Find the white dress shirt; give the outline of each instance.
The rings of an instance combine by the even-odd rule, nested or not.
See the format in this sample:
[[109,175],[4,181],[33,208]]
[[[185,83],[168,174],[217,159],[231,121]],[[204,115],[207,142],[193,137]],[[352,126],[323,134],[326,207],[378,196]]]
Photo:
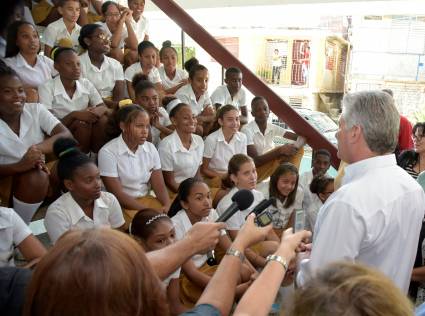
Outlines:
[[136,22],[132,17],[130,23],[136,35],[138,43],[142,42],[144,39],[146,37],[144,36],[149,34],[149,20],[144,16],[140,16],[138,21]]
[[187,179],[195,176],[202,162],[202,157],[204,149],[204,143],[201,137],[195,134],[192,134],[192,141],[189,150],[184,147],[176,130],[172,134],[166,137],[160,142],[158,150],[161,160],[162,171],[172,171],[174,174],[174,179],[178,184]]
[[[243,225],[244,225],[246,216],[264,199],[263,193],[254,189],[250,191],[253,193],[254,199],[253,203],[247,209],[242,211],[238,211],[226,221],[227,229],[230,230],[240,230]],[[221,199],[217,206],[217,214],[222,215],[233,202],[231,200],[234,194],[240,190],[236,187],[234,187]]]
[[60,123],[58,119],[51,114],[42,104],[36,103],[26,103],[23,108],[20,120],[20,127],[19,136],[11,130],[7,123],[0,119],[0,135],[1,139],[0,144],[0,164],[10,164],[18,162],[24,155],[30,146],[40,143],[45,140],[45,134],[50,135],[53,129]]
[[200,115],[204,109],[208,106],[211,106],[211,100],[208,94],[208,92],[206,92],[197,100],[194,92],[190,83],[188,83],[175,92],[175,96],[183,103],[190,105],[192,109],[192,113],[196,116]]
[[315,228],[312,251],[310,259],[303,262],[297,280],[302,284],[316,271],[331,262],[341,260],[362,263],[376,268],[388,276],[403,291],[407,293],[414,261],[416,255],[419,235],[425,208],[425,193],[418,183],[409,176],[404,170],[397,166],[395,158],[393,154],[366,159],[349,165],[345,168],[344,184],[329,197],[319,212]]
[[240,109],[240,107],[246,106],[246,93],[244,88],[242,86],[241,88],[236,95],[232,98],[228,89],[227,85],[222,85],[218,87],[217,87],[215,91],[212,93],[211,98],[212,104],[216,104],[217,103],[223,105],[227,105],[229,104],[234,106],[239,109]]
[[[140,62],[138,62],[133,64],[126,69],[124,73],[125,80],[132,82],[134,75],[138,74],[143,72]],[[155,84],[157,83],[161,83],[161,79],[157,68],[153,67],[149,73],[148,76],[148,80]]]
[[254,120],[243,126],[241,130],[247,137],[247,141],[248,145],[254,145],[257,151],[257,155],[261,155],[269,151],[275,147],[275,145],[273,141],[274,137],[278,136],[282,137],[286,131],[284,128],[278,126],[271,123],[267,123],[267,127],[266,128],[264,136],[260,130],[257,123]]
[[16,56],[4,59],[5,63],[16,71],[23,84],[26,86],[37,88],[48,80],[57,75],[57,71],[54,69],[53,60],[45,56],[41,55],[37,55],[36,64],[33,66],[28,64],[27,62],[19,52]]
[[209,168],[218,172],[227,172],[229,160],[236,154],[247,154],[247,140],[245,134],[239,132],[235,133],[229,143],[227,143],[224,136],[221,128],[206,137],[205,141],[204,152],[203,157],[210,158]]
[[24,222],[21,218],[13,209],[9,208],[0,207],[0,267],[14,266],[14,248],[17,246],[29,236],[32,234],[31,230]]
[[[159,116],[159,122],[162,126],[167,127],[171,125],[172,125],[172,123],[166,110],[166,109],[161,106],[158,108]],[[150,126],[151,130],[152,142],[157,148],[161,140],[160,135],[161,135],[161,131],[152,125]]]
[[174,78],[171,79],[167,76],[163,65],[161,65],[158,69],[162,83],[164,89],[170,89],[176,86],[183,80],[188,78],[188,75],[186,71],[182,69],[176,68],[176,72]]
[[59,75],[53,79],[51,79],[39,87],[39,101],[56,116],[60,119],[64,118],[67,115],[74,111],[81,111],[86,109],[89,107],[93,107],[103,103],[103,101],[99,93],[91,82],[85,78],[81,78],[76,81],[76,89],[71,99],[65,90]]
[[73,229],[87,229],[103,227],[114,228],[119,228],[125,223],[120,205],[118,201],[114,195],[108,192],[102,192],[99,198],[94,202],[93,215],[93,219],[87,216],[69,192],[67,192],[60,197],[49,206],[45,217],[44,224],[51,241],[55,243],[58,238],[67,231]]
[[71,33],[69,33],[63,20],[63,18],[61,18],[56,21],[49,24],[46,28],[41,39],[44,44],[52,47],[59,46],[59,42],[64,39],[71,40],[74,50],[79,51],[79,45],[78,38],[80,34],[81,27],[76,23]]
[[118,81],[124,81],[124,74],[122,65],[116,60],[107,56],[104,56],[104,60],[100,68],[100,69],[94,65],[93,65],[87,52],[80,55],[81,71],[81,77],[89,80],[95,87],[98,91],[102,98],[108,98],[113,96],[113,91],[117,80]]
[[311,170],[305,172],[300,175],[299,180],[299,186],[303,189],[304,193],[303,204],[302,206],[304,210],[307,210],[312,202],[312,197],[313,193],[310,190],[310,185],[313,179],[313,168],[311,168]]
[[150,180],[152,172],[156,170],[161,170],[160,158],[154,145],[150,142],[146,142],[138,147],[135,153],[130,150],[121,135],[103,146],[99,152],[98,157],[98,164],[101,176],[119,178],[124,192],[135,198],[146,196],[149,192],[150,188]]

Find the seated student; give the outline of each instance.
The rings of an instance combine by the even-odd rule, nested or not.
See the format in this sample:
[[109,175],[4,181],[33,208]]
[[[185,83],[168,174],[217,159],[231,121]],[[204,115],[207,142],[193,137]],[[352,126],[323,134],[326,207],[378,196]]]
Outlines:
[[69,128],[71,132],[78,142],[83,152],[87,153],[91,151],[97,153],[98,151],[105,142],[105,134],[104,130],[107,123],[107,108],[104,104],[100,95],[92,83],[87,78],[80,78],[80,63],[79,58],[73,49],[58,47],[53,52],[53,56],[55,69],[59,72],[59,76],[55,77],[39,87],[40,102],[44,105]]
[[304,211],[306,211],[306,223],[308,226],[308,230],[314,233],[314,229],[318,213],[321,207],[326,201],[329,197],[334,191],[334,179],[330,177],[325,174],[317,174],[313,179],[309,187],[311,193],[311,202],[308,209]]
[[130,98],[134,101],[135,99],[135,95],[134,90],[132,86],[132,82],[133,78],[136,74],[141,73],[148,76],[148,79],[154,84],[157,91],[161,94],[163,89],[162,84],[158,70],[155,66],[156,54],[155,48],[154,44],[148,41],[142,41],[138,46],[139,62],[133,64],[126,69],[124,75],[125,79],[127,83],[127,87]]
[[24,21],[16,21],[10,25],[7,35],[6,57],[4,60],[6,64],[15,70],[25,87],[26,99],[27,102],[38,102],[38,87],[58,73],[54,70],[53,61],[49,58],[39,54],[40,48],[40,42],[38,33],[33,25]]
[[[45,27],[61,18],[58,8],[60,0],[33,0],[32,3],[31,14],[32,20],[25,18],[25,20],[33,24],[40,25]],[[88,24],[90,11],[86,14],[84,8],[86,4],[85,0],[80,0],[81,7],[84,10],[80,10],[80,14],[77,22],[80,25]],[[101,0],[90,0],[90,5],[93,3],[101,2]]]
[[[165,248],[175,242],[176,234],[173,223],[167,215],[163,213],[159,213],[155,210],[150,209],[146,209],[138,212],[133,219],[129,227],[129,232],[131,236],[135,237],[136,241],[140,242],[146,252],[149,252]],[[181,270],[180,266],[175,272],[162,282],[166,288],[168,304],[170,308],[170,315],[179,315],[189,309],[184,306],[180,300],[180,283],[179,279]]]
[[101,191],[101,182],[98,168],[92,159],[78,149],[77,144],[73,139],[60,138],[54,144],[54,151],[59,160],[57,166],[57,173],[63,187],[68,192],[61,196],[49,206],[45,218],[44,224],[51,241],[55,243],[60,236],[67,231],[75,228],[86,229],[97,227],[102,227],[121,228],[125,223],[119,203],[115,196],[110,193]]
[[124,61],[124,47],[126,47],[130,50],[136,51],[137,47],[137,39],[131,24],[131,11],[127,8],[120,10],[119,5],[112,1],[105,1],[101,7],[105,22],[98,22],[105,30],[111,41],[111,49],[109,53],[110,57],[115,59],[121,63]]
[[239,131],[240,124],[239,117],[239,112],[237,108],[231,105],[225,105],[218,110],[217,117],[217,121],[220,127],[219,129],[209,135],[205,140],[205,144],[203,158],[203,162],[201,167],[201,171],[203,175],[209,178],[210,186],[215,187],[220,187],[221,179],[227,175],[227,169],[230,159],[236,154],[247,154],[247,139],[245,135]]
[[13,209],[2,207],[0,207],[0,267],[14,266],[14,252],[16,247],[23,256],[26,261],[32,266],[37,263],[46,252],[46,250],[39,240],[33,235],[30,229]]
[[141,105],[146,110],[149,115],[150,121],[150,126],[149,141],[153,143],[157,147],[161,138],[170,135],[173,131],[168,113],[162,106],[159,106],[159,96],[154,84],[150,81],[149,81],[147,76],[139,73],[133,77],[132,85],[135,92],[135,96],[136,104]]
[[270,111],[266,99],[260,96],[253,99],[251,103],[251,113],[254,118],[254,120],[243,126],[241,130],[247,137],[248,147],[247,146],[248,155],[253,158],[257,168],[258,176],[258,181],[261,182],[266,179],[271,175],[281,162],[290,162],[299,167],[303,154],[303,150],[292,144],[287,144],[276,147],[273,140],[276,136],[282,137],[287,131],[283,128],[268,122]]
[[80,56],[81,70],[81,74],[82,78],[87,78],[95,86],[108,108],[117,108],[119,101],[126,98],[126,89],[122,65],[116,60],[107,56],[111,49],[109,37],[101,26],[97,24],[88,24],[83,26],[80,32],[79,42],[81,47],[87,51]]
[[299,178],[298,169],[292,163],[283,163],[278,167],[270,177],[269,190],[269,197],[275,197],[276,201],[273,206],[274,210],[273,217],[273,227],[277,235],[281,237],[282,233],[288,228],[294,226],[294,210],[302,208],[302,202],[304,193],[302,189],[299,189],[298,184]]
[[160,60],[163,65],[158,68],[162,83],[163,87],[166,94],[173,94],[182,87],[188,83],[188,75],[185,70],[177,68],[177,53],[176,49],[172,46],[171,41],[164,41],[161,49],[159,52]]
[[305,210],[309,208],[309,206],[312,201],[312,195],[309,187],[314,176],[321,174],[325,174],[330,167],[331,163],[331,156],[329,152],[325,149],[321,149],[313,151],[312,164],[312,169],[309,171],[307,171],[300,175],[299,184],[304,192],[303,207]]
[[0,132],[1,136],[0,149],[0,196],[3,205],[9,205],[10,200],[13,196],[13,206],[15,210],[21,217],[25,223],[29,223],[34,214],[47,195],[49,187],[49,174],[45,162],[45,155],[52,153],[52,145],[57,137],[72,137],[69,132],[43,105],[36,103],[30,104],[25,102],[25,94],[22,82],[14,71],[4,64],[0,62]]
[[[110,135],[115,135],[119,136],[110,141],[100,150],[98,158],[100,173],[104,184],[107,190],[115,195],[124,210],[124,216],[128,224],[138,211],[148,208],[153,208],[160,212],[167,212],[170,205],[169,197],[163,179],[159,155],[155,147],[152,143],[146,141],[149,131],[149,116],[143,108],[137,105],[126,105],[119,109],[116,114],[115,121],[115,131]],[[155,194],[156,198],[152,197],[150,194],[151,187]]]
[[[198,222],[212,222],[219,218],[212,206],[212,202],[210,189],[201,179],[193,178],[188,178],[181,183],[179,187],[178,194],[171,207],[169,213],[174,225],[177,240],[182,240],[193,225]],[[196,255],[182,265],[182,274],[180,278],[180,297],[185,306],[192,307],[197,301],[201,295],[203,290],[207,285],[218,266],[216,265],[211,266],[207,264],[207,255]],[[250,278],[252,273],[249,269],[241,273],[241,279],[236,289],[236,294],[239,298],[251,283]],[[224,230],[222,231],[219,244],[226,250],[231,243]]]
[[189,83],[185,85],[175,92],[176,97],[184,103],[188,104],[192,107],[192,111],[196,117],[200,126],[203,127],[203,131],[201,135],[205,136],[208,135],[210,129],[215,118],[215,112],[208,94],[208,82],[209,78],[208,69],[204,66],[199,64],[198,60],[196,58],[192,58],[185,63],[185,68],[189,70]]
[[77,0],[58,0],[58,11],[62,18],[48,25],[43,35],[42,40],[45,46],[44,49],[44,55],[49,57],[54,46],[59,46],[74,48],[77,52],[79,49],[78,39],[81,27],[81,26],[76,23],[80,15],[80,2]]
[[145,0],[128,0],[128,8],[132,11],[132,15],[131,24],[136,35],[138,43],[149,40],[149,20],[143,15],[145,6]]
[[[227,187],[232,189],[219,201],[217,208],[217,212],[220,216],[232,203],[231,199],[236,192],[241,189],[250,190],[254,196],[254,200],[250,207],[243,211],[238,211],[226,221],[227,226],[227,230],[231,238],[234,240],[238,232],[244,224],[246,216],[253,210],[256,205],[264,199],[264,195],[259,191],[256,190],[257,176],[256,169],[253,160],[249,157],[243,154],[236,154],[229,160],[228,167],[227,177],[224,181]],[[247,250],[245,254],[251,263],[258,268],[262,268],[266,263],[265,257],[275,251],[277,246],[276,241],[279,241],[279,239],[272,230],[268,235],[268,241],[263,243],[256,248],[255,252],[252,250]]]
[[179,100],[175,100],[177,104],[170,110],[170,117],[175,130],[172,134],[164,138],[160,143],[158,149],[161,160],[161,164],[165,182],[169,190],[174,193],[177,192],[179,186],[182,181],[188,178],[196,177],[200,177],[200,166],[202,162],[202,157],[204,150],[204,143],[202,139],[199,135],[194,134],[196,127],[196,119],[192,112],[191,107],[184,103],[179,103]]
[[222,85],[216,88],[216,90],[212,93],[211,98],[212,104],[216,106],[221,106],[229,104],[233,105],[240,110],[241,114],[240,120],[242,124],[246,124],[248,121],[248,116],[246,100],[246,94],[245,90],[242,86],[242,73],[240,69],[236,67],[231,67],[226,70],[224,82],[225,80],[226,85]]

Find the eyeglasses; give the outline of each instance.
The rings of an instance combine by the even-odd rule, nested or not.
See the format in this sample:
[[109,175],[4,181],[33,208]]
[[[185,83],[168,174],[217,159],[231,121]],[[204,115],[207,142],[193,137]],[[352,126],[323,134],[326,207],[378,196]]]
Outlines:
[[416,134],[412,135],[412,139],[418,141],[422,140],[422,137],[423,139],[425,135],[414,135]]
[[100,35],[92,36],[93,37],[99,39],[103,41],[111,41],[111,37],[107,35],[101,34]]
[[121,15],[121,13],[112,13],[108,14],[105,14],[106,17],[120,17]]

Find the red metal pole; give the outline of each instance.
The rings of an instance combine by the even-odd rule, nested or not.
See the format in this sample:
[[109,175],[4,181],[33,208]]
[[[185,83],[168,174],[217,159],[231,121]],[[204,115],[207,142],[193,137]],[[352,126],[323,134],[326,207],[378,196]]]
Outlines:
[[240,68],[243,74],[243,83],[254,95],[263,96],[267,99],[271,110],[281,119],[288,124],[290,128],[298,134],[306,137],[309,145],[315,149],[324,148],[330,151],[332,155],[332,165],[337,168],[340,164],[336,154],[338,150],[319,132],[314,128],[261,80],[249,69],[235,57],[188,14],[175,1],[169,0],[151,0],[156,5],[176,23],[221,65],[226,68],[233,66]]

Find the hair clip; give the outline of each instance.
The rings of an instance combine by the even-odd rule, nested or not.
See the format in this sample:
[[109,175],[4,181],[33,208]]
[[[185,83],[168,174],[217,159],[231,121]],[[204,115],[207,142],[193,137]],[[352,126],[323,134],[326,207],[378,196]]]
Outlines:
[[119,102],[118,107],[120,108],[130,105],[134,104],[133,103],[131,99],[124,99],[120,101]]
[[161,214],[156,215],[147,221],[145,225],[147,226],[154,222],[155,221],[159,219],[164,217],[168,217],[167,214],[163,213],[159,213]]

